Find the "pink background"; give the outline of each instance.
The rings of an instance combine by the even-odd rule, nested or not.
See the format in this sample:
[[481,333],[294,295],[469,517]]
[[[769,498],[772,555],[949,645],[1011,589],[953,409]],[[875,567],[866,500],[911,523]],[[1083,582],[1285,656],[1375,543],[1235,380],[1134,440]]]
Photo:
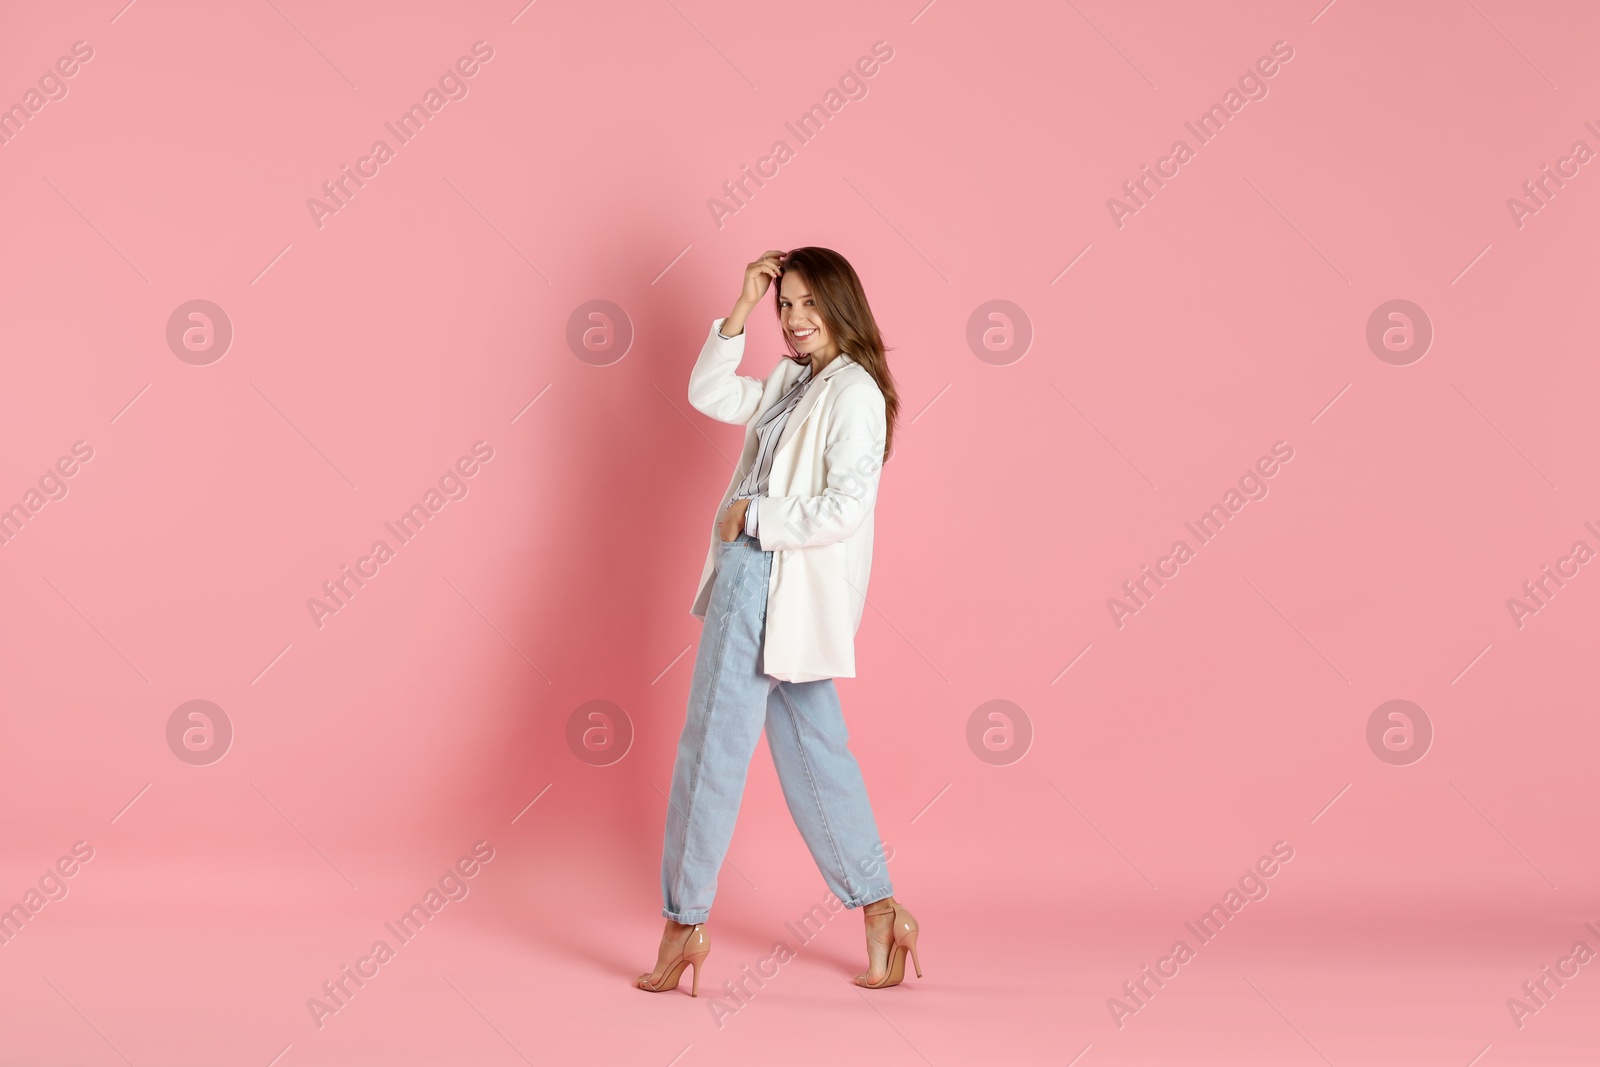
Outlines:
[[[11,506],[80,439],[94,455],[0,552],[5,726],[0,904],[16,903],[80,839],[94,855],[0,952],[0,1064],[538,1063],[1537,1064],[1594,1062],[1600,981],[1588,965],[1519,1030],[1505,1002],[1600,923],[1594,700],[1600,577],[1591,563],[1519,629],[1506,602],[1600,522],[1592,309],[1600,183],[1593,161],[1519,228],[1506,202],[1600,123],[1593,9],[1580,2],[1013,4],[454,3],[108,2],[12,6],[0,47],[0,103],[18,100],[80,39],[95,53],[0,151],[7,256],[0,263],[0,505]],[[763,744],[720,885],[701,1000],[633,991],[660,935],[658,869],[665,800],[700,624],[687,612],[740,433],[689,408],[685,379],[712,319],[729,311],[746,261],[807,243],[839,249],[864,279],[904,402],[897,453],[883,471],[870,602],[858,638],[858,677],[838,683],[902,899],[920,918],[925,979],[863,995],[848,980],[865,960],[857,914],[841,914],[803,946],[784,928],[827,893],[789,818]],[[478,840],[495,853],[431,924],[319,1030],[305,1005]],[[1120,1029],[1106,1005],[1280,839],[1295,850],[1269,887]],[[317,628],[305,603],[481,439],[494,457],[339,613]],[[1120,629],[1106,605],[1280,439],[1295,453],[1233,521]],[[1119,229],[1106,205],[1280,39],[1295,53],[1225,128]],[[305,206],[480,39],[494,57],[320,229]],[[1421,761],[1391,766],[1367,747],[1367,719],[1391,698],[1420,705],[1435,734]],[[236,734],[220,762],[190,766],[167,745],[173,709],[196,698],[221,706]],[[1420,361],[1392,366],[1367,347],[1368,317],[1395,298],[1421,306],[1435,335]],[[195,298],[220,305],[235,333],[222,359],[192,366],[167,347],[168,317]],[[586,700],[614,701],[634,732],[621,760],[592,767],[568,747],[568,719]],[[968,747],[968,721],[987,700],[1019,705],[1034,734],[1023,759],[993,766]],[[894,53],[808,145],[785,130],[881,39]],[[594,299],[624,310],[632,345],[586,362],[566,342],[569,318]],[[968,320],[992,299],[1022,308],[1033,342],[984,360],[967,343]],[[706,202],[782,137],[796,156],[719,228]],[[798,955],[719,1028],[710,998],[781,939]],[[781,344],[767,304],[753,316],[745,372],[764,377]]]

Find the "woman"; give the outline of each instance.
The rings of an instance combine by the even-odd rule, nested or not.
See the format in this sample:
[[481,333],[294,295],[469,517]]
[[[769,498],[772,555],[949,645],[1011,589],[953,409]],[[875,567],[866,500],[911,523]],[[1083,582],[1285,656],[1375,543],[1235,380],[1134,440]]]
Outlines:
[[[882,988],[900,983],[908,951],[920,977],[916,919],[896,901],[861,772],[852,754],[833,678],[855,676],[853,643],[866,597],[879,469],[891,448],[898,403],[882,340],[855,271],[841,255],[827,248],[803,247],[788,253],[770,250],[746,268],[741,294],[728,316],[715,322],[690,377],[688,395],[695,409],[718,420],[747,426],[744,449],[723,499],[692,613],[704,620],[669,798],[661,873],[665,923],[656,968],[635,982],[648,992],[675,989],[685,966],[694,966],[693,996],[710,946],[705,928],[721,862],[731,838],[749,764],[763,728],[790,811],[829,887],[847,908],[863,908],[870,968],[854,978],[864,988]],[[747,317],[775,280],[776,309],[788,352],[764,381],[739,375]]]

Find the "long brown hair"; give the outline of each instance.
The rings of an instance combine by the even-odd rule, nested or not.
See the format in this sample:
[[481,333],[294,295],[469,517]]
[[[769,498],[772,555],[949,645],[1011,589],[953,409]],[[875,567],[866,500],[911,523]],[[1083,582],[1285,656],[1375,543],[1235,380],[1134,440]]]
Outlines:
[[[899,406],[899,399],[887,363],[885,346],[858,276],[848,261],[836,251],[819,246],[804,246],[789,251],[782,262],[782,274],[792,271],[805,279],[830,337],[872,376],[884,397],[886,412],[885,463],[890,455]],[[772,286],[779,321],[783,322],[780,272],[779,282]],[[798,355],[785,329],[782,336],[792,355]]]

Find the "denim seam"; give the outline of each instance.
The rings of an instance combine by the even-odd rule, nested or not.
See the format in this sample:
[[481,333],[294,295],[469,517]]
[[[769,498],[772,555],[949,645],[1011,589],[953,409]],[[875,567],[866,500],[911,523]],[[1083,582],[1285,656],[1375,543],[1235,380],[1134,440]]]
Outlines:
[[820,819],[840,872],[840,885],[847,885],[848,869],[840,852],[827,817],[806,752],[805,746],[800,736],[800,727],[799,718],[785,688],[781,685],[778,689],[780,696],[789,712],[789,717],[795,738],[796,748],[816,805]]
[[[678,853],[678,862],[674,880],[675,895],[681,898],[687,843],[692,829],[695,804],[698,797],[698,784],[706,746],[712,731],[712,717],[716,706],[726,649],[731,637],[731,626],[724,625],[712,666],[710,690],[707,697],[707,705],[694,765],[689,782],[689,798],[684,817],[684,830]],[[744,586],[749,567],[741,563],[735,575],[735,580],[729,594],[729,617],[733,615],[732,607]]]

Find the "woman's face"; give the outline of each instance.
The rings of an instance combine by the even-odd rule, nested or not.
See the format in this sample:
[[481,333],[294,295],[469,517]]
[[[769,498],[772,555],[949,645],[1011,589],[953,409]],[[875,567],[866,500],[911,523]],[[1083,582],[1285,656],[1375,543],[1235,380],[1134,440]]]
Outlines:
[[810,363],[813,357],[818,357],[824,361],[832,359],[838,352],[837,345],[827,330],[816,303],[803,276],[793,271],[785,271],[781,278],[779,296],[779,320],[798,356],[797,361],[804,365]]

